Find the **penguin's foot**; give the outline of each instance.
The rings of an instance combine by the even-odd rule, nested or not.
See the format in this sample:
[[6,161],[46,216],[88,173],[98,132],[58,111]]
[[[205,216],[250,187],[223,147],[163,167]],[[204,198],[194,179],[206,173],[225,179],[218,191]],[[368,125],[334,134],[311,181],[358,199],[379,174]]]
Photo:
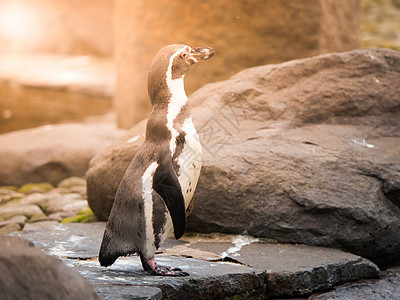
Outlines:
[[189,273],[185,272],[178,268],[173,267],[169,267],[159,266],[157,264],[155,270],[151,270],[152,275],[169,276],[189,276]]
[[171,267],[158,266],[155,260],[155,257],[152,258],[147,260],[143,257],[140,255],[141,260],[144,270],[149,271],[152,275],[165,276],[189,276],[189,273],[183,271],[179,268]]

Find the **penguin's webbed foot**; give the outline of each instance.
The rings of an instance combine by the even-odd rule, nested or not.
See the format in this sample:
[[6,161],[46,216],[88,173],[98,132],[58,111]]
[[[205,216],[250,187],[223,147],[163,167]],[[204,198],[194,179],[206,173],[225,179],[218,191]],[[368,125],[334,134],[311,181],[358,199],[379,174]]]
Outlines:
[[141,260],[144,270],[149,271],[152,275],[165,276],[189,276],[189,273],[183,271],[179,268],[173,267],[166,267],[157,265],[154,257],[150,259],[146,260],[145,258],[140,255]]
[[183,271],[179,268],[171,267],[166,267],[157,265],[155,268],[155,270],[151,270],[151,274],[153,275],[166,276],[189,276],[189,273]]

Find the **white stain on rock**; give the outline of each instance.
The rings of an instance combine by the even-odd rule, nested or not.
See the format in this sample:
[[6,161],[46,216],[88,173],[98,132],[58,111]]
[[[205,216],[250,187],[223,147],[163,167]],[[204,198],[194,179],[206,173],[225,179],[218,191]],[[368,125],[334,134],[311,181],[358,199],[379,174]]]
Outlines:
[[228,256],[235,257],[240,256],[239,252],[243,246],[248,245],[252,243],[259,242],[260,240],[251,236],[243,235],[239,235],[232,239],[232,244],[233,242],[234,246],[229,248],[224,252],[220,254],[223,258]]
[[365,139],[353,139],[352,141],[352,145],[355,146],[360,146],[372,149],[375,148],[375,145],[367,143]]

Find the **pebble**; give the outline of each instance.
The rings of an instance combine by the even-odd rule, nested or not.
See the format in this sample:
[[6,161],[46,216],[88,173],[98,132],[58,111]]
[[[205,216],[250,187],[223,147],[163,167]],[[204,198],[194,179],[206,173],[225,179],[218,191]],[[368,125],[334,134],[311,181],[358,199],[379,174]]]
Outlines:
[[1,221],[0,224],[0,228],[7,225],[13,224],[17,224],[22,227],[25,223],[27,221],[27,217],[26,216],[18,215],[19,216],[15,216],[5,221]]
[[52,214],[61,211],[72,211],[76,213],[76,214],[83,209],[87,208],[88,206],[87,201],[83,199],[82,198],[79,194],[73,193],[71,194],[65,194],[61,197],[56,199],[52,199],[46,202],[42,207],[43,210],[48,214]]
[[8,234],[12,232],[21,230],[26,231],[50,225],[57,224],[68,218],[73,219],[83,213],[87,214],[89,208],[86,198],[86,183],[85,179],[77,177],[71,177],[63,180],[55,187],[48,183],[26,184],[19,188],[10,186],[0,186],[0,235]]
[[0,235],[6,235],[12,232],[20,230],[22,228],[19,225],[14,223],[15,224],[9,224],[2,227],[0,227]]
[[72,177],[64,179],[60,182],[57,189],[55,189],[61,193],[77,193],[81,195],[86,197],[86,180],[82,178],[78,177]]
[[74,188],[80,186],[86,187],[86,181],[84,178],[78,177],[70,177],[61,181],[58,185],[59,188]]
[[49,202],[53,200],[55,201],[59,201],[62,197],[60,196],[62,195],[55,191],[48,191],[50,192],[42,193],[33,193],[26,196],[19,201],[20,204],[34,204],[38,205],[42,207],[46,205]]
[[39,206],[35,205],[27,204],[20,204],[17,202],[11,202],[13,203],[8,203],[0,207],[0,220],[7,220],[15,216],[21,215],[25,216],[29,219],[39,216],[45,215],[44,214],[42,210],[41,210]]
[[0,187],[0,205],[7,203],[11,201],[20,199],[24,197],[25,195],[14,190],[12,190],[12,187]]

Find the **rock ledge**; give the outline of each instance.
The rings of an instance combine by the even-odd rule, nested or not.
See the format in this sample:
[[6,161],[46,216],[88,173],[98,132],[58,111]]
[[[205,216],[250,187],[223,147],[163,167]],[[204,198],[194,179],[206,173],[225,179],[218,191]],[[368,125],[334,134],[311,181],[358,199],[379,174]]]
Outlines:
[[[237,241],[249,238],[245,236],[224,236],[216,238],[191,237],[185,236],[182,241],[168,240],[166,247],[158,256],[158,262],[163,265],[175,265],[190,273],[189,277],[180,278],[158,277],[150,276],[142,270],[139,258],[135,256],[119,258],[115,264],[108,268],[101,268],[97,260],[98,250],[106,223],[93,223],[91,224],[61,224],[15,234],[33,242],[47,253],[58,257],[66,264],[81,273],[95,288],[98,294],[106,299],[128,297],[132,299],[142,299],[146,297],[152,299],[187,299],[191,298],[206,299],[228,297],[239,295],[247,297],[257,296],[266,297],[305,295],[318,290],[324,290],[345,282],[366,278],[376,277],[380,274],[378,267],[366,259],[334,249],[296,245],[265,244],[255,239],[250,243],[239,245]],[[229,263],[227,259],[241,263]]]

